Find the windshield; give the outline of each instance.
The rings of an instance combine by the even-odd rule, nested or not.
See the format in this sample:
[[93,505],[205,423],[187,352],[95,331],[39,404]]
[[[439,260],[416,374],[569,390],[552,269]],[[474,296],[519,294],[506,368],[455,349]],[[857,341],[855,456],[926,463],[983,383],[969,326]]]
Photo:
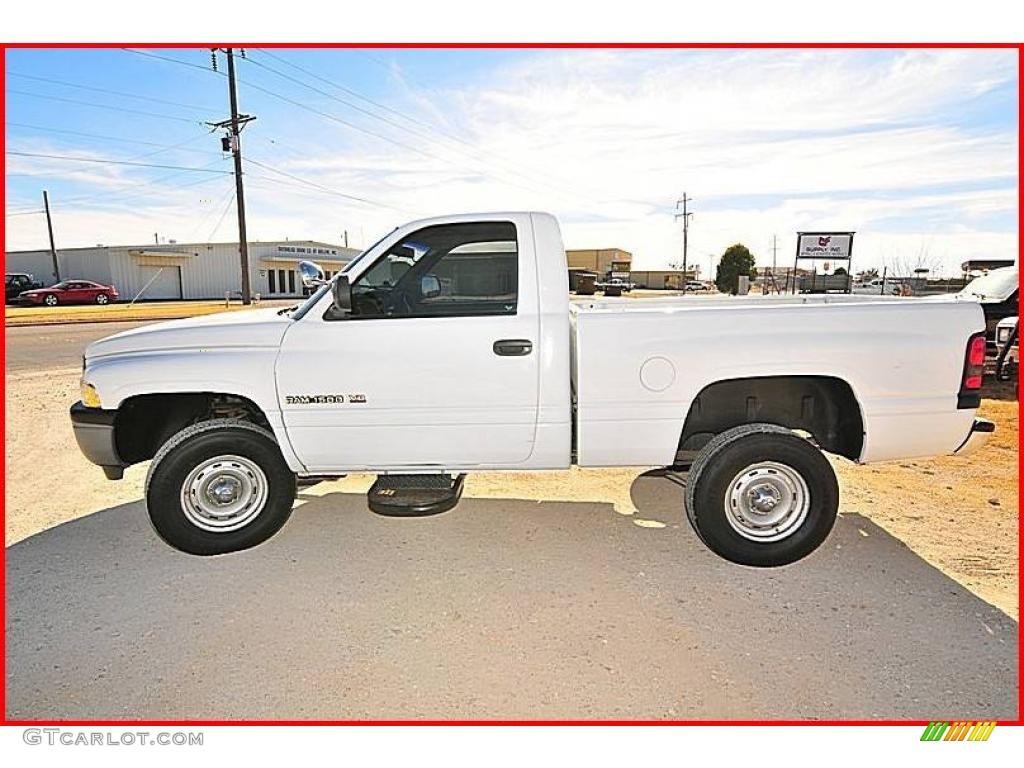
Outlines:
[[993,299],[1001,301],[1007,299],[1018,285],[1018,268],[1015,266],[996,269],[974,280],[965,287],[960,293],[969,296],[976,296],[982,299]]

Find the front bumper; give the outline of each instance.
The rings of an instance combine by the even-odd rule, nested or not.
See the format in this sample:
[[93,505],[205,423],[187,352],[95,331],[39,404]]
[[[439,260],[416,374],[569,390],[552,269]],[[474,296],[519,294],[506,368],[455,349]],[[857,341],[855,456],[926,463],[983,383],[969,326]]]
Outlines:
[[70,407],[70,416],[77,443],[84,456],[91,462],[100,466],[108,479],[121,479],[126,465],[119,456],[116,448],[114,423],[117,411],[97,408],[88,408],[79,401]]
[[989,420],[976,418],[973,423],[971,430],[963,442],[953,453],[959,456],[963,456],[971,454],[983,447],[995,430],[995,424]]

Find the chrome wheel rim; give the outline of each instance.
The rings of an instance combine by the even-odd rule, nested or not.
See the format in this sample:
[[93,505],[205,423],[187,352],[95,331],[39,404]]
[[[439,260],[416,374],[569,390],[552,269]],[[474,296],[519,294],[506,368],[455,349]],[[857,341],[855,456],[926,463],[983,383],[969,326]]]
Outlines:
[[727,521],[735,532],[749,540],[765,543],[779,541],[793,534],[806,520],[810,506],[810,494],[806,483],[800,474],[790,466],[776,462],[765,461],[749,465],[738,473],[729,484],[725,500],[725,512]]
[[208,459],[197,466],[186,477],[181,490],[181,505],[186,518],[194,525],[204,530],[219,533],[237,530],[252,522],[264,508],[267,500],[268,484],[265,474],[259,466],[247,458],[233,455],[225,455]]
[[57,304],[57,299],[53,296],[47,296],[44,301],[47,305],[53,306]]
[[108,297],[104,294],[99,294],[97,297],[97,303],[100,304],[106,304],[108,301]]

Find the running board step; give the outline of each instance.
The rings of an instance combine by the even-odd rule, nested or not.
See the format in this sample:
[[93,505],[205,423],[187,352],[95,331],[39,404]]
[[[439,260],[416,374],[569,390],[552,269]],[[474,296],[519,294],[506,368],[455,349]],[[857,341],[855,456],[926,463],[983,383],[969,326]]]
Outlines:
[[446,474],[426,475],[393,475],[380,475],[367,494],[368,505],[371,511],[384,516],[405,517],[419,517],[439,514],[450,510],[458,504],[462,493],[465,475],[461,474],[454,478]]

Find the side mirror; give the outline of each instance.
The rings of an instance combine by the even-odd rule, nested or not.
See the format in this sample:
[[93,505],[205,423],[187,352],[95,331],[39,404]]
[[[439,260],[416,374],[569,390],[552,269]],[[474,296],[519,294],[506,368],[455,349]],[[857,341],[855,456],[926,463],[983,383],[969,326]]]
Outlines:
[[306,260],[298,262],[297,268],[303,285],[308,288],[315,287],[325,284],[325,275],[323,270],[317,263]]
[[421,282],[420,291],[423,298],[433,298],[441,295],[441,285],[439,279],[436,275],[429,274],[421,277]]
[[336,310],[344,314],[351,313],[352,305],[351,287],[347,275],[339,275],[334,280],[332,285],[333,305]]

